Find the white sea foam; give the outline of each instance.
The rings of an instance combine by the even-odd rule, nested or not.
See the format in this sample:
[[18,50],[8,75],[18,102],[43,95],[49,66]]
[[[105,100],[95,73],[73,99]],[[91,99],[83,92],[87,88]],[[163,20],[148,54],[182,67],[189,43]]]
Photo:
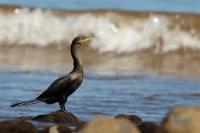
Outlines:
[[0,40],[1,44],[5,44],[6,41],[8,44],[25,45],[31,44],[34,45],[45,46],[50,44],[54,44],[58,45],[62,42],[69,42],[76,36],[82,34],[93,34],[96,38],[92,41],[91,48],[97,49],[101,52],[108,52],[125,53],[137,51],[149,48],[155,46],[155,52],[164,52],[174,50],[183,47],[185,48],[200,49],[200,39],[197,35],[193,35],[192,32],[186,32],[179,29],[179,27],[172,29],[169,27],[170,23],[169,19],[164,16],[151,16],[145,19],[136,19],[132,22],[126,23],[119,22],[121,19],[116,19],[112,14],[108,15],[104,15],[97,16],[93,14],[87,13],[84,14],[67,16],[63,17],[54,15],[51,11],[45,11],[38,9],[31,11],[25,8],[23,9],[16,9],[15,12],[16,13],[8,14],[0,12]]

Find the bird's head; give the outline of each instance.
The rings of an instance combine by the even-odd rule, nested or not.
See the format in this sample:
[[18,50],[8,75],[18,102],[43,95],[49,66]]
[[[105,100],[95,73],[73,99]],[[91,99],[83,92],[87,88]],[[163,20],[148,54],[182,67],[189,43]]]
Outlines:
[[85,44],[89,44],[89,43],[92,39],[92,37],[90,36],[79,36],[75,38],[74,38],[72,42],[72,43],[80,46]]

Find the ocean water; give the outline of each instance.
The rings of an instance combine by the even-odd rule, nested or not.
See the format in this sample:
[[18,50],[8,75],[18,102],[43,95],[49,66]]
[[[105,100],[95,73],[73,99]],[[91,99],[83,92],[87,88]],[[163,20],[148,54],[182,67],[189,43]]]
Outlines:
[[[168,77],[152,74],[151,75],[145,74],[117,74],[112,74],[105,76],[105,74],[91,74],[87,73],[82,85],[68,100],[66,106],[68,111],[69,111],[78,117],[82,120],[87,120],[96,115],[101,115],[114,116],[121,113],[128,114],[135,114],[148,121],[153,121],[160,122],[170,108],[178,105],[187,106],[198,106],[200,101],[199,94],[200,94],[199,90],[200,84],[199,80],[190,80],[177,77]],[[34,116],[51,112],[58,110],[59,108],[58,104],[49,105],[42,103],[30,106],[12,108],[8,106],[17,101],[29,100],[36,97],[55,79],[60,75],[58,74],[33,71],[26,72],[20,71],[0,71],[0,86],[1,90],[0,97],[1,101],[0,108],[0,119],[6,119],[21,116]]]
[[[54,11],[37,9],[31,10],[27,8],[22,8],[20,9],[16,8],[10,13],[0,12],[0,39],[1,45],[35,45],[39,46],[58,45],[62,45],[63,42],[69,44],[74,37],[82,34],[95,36],[90,46],[91,48],[100,52],[129,53],[154,48],[154,51],[159,53],[178,50],[182,48],[187,49],[199,50],[200,48],[199,28],[198,26],[199,16],[190,16],[178,14],[174,14],[173,16],[165,14],[149,14],[142,18],[142,13],[138,15],[133,13],[122,13],[115,11],[105,11],[104,13],[98,12],[81,12],[73,14],[73,13],[64,12],[61,16],[56,14]],[[180,23],[176,23],[177,20]]]
[[188,12],[199,13],[200,11],[199,6],[200,8],[200,2],[196,0],[146,0],[117,0],[119,1],[113,0],[55,0],[28,0],[30,1],[24,0],[16,0],[18,1],[12,0],[0,0],[0,4],[10,4],[21,5],[38,7],[47,8],[66,9],[74,10],[91,9],[115,9],[141,11],[159,11],[178,12]]
[[[0,107],[0,119],[2,120],[20,116],[33,116],[58,110],[58,105],[53,105],[39,104],[27,107],[9,108],[11,104],[21,100],[28,100],[33,98],[40,94],[52,81],[62,74],[67,72],[72,66],[69,50],[68,49],[73,38],[81,34],[90,35],[94,37],[90,45],[80,50],[80,54],[83,59],[84,67],[86,71],[84,83],[77,92],[70,97],[67,106],[68,110],[83,120],[89,119],[95,115],[101,114],[111,116],[123,113],[128,114],[136,114],[144,119],[159,122],[172,107],[179,105],[186,105],[188,106],[199,105],[200,101],[200,84],[199,80],[200,72],[200,56],[199,52],[200,48],[200,18],[199,14],[200,1],[174,0],[165,1],[161,0],[144,0],[138,1],[132,0],[124,0],[118,1],[110,0],[106,1],[78,0],[39,0],[41,1],[33,0],[26,1],[20,0],[16,1],[6,0],[7,1],[0,0],[0,4],[5,4],[24,5],[24,7],[15,7],[2,5],[0,8],[0,95],[1,102]],[[81,11],[83,9],[102,9],[99,10]],[[134,12],[137,11],[159,11],[155,13],[149,12]],[[176,12],[174,13],[161,13],[160,11]],[[35,7],[33,10],[26,5]],[[61,11],[57,9],[67,9]]]

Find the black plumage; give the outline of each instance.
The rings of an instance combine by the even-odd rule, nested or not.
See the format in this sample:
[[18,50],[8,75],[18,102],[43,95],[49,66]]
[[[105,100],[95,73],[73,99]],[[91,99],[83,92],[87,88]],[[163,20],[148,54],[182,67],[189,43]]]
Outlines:
[[58,102],[61,110],[66,111],[65,106],[66,101],[67,103],[67,98],[75,91],[78,89],[81,84],[83,80],[83,66],[81,60],[78,55],[77,50],[82,44],[88,44],[91,39],[91,37],[85,36],[80,36],[73,39],[71,46],[71,53],[74,63],[73,61],[74,66],[73,70],[69,73],[55,80],[43,93],[33,100],[22,102],[11,105],[11,107],[27,105],[43,102],[48,104],[52,104]]

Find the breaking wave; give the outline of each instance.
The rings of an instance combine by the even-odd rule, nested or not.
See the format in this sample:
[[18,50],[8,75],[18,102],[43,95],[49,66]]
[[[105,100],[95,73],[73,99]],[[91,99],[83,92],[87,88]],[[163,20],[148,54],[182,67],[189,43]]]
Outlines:
[[[173,51],[182,48],[186,48],[198,50],[200,49],[200,42],[199,33],[195,31],[195,28],[188,30],[182,30],[179,24],[174,23],[167,15],[153,14],[155,15],[149,15],[145,17],[137,17],[133,15],[129,15],[129,16],[114,12],[110,11],[102,13],[91,12],[75,13],[65,13],[61,15],[57,14],[53,11],[49,10],[21,8],[17,8],[11,13],[7,13],[3,11],[0,12],[0,45],[7,45],[11,44],[18,45],[32,45],[45,46],[54,44],[55,45],[60,45],[65,42],[69,44],[74,37],[81,34],[91,34],[95,36],[91,44],[91,48],[96,49],[101,52],[129,53],[146,49],[153,48],[155,52],[164,52]],[[180,15],[175,15],[176,18],[179,19]]]

